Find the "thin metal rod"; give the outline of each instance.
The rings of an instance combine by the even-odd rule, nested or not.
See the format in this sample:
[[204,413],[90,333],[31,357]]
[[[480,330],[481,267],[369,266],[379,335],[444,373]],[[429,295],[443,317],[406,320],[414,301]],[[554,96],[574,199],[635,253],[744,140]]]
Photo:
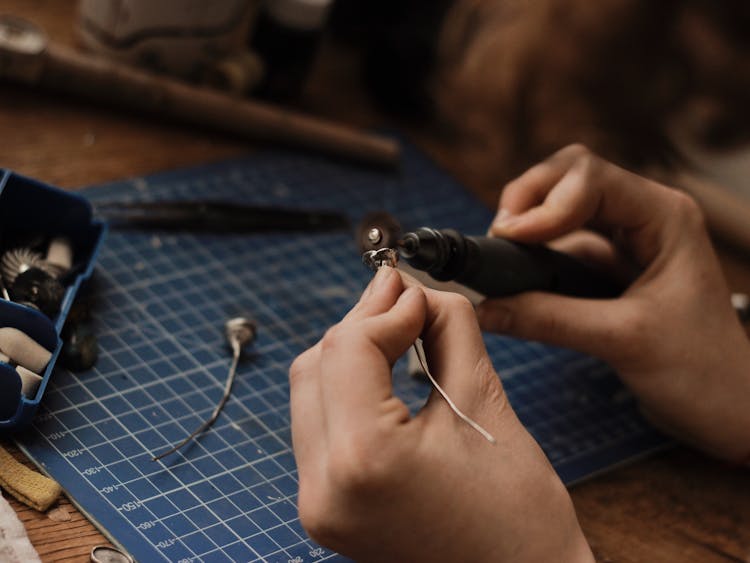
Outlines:
[[427,366],[427,362],[423,347],[419,341],[415,341],[413,347],[423,370],[434,387],[457,416],[479,433],[488,441],[492,444],[496,444],[495,438],[486,430],[480,425],[461,411],[455,404],[441,387],[432,375]]
[[152,458],[152,461],[157,461],[175,452],[211,426],[215,422],[229,398],[236,374],[240,353],[240,348],[239,343],[232,342],[233,355],[233,359],[226,382],[223,395],[213,412],[210,418],[203,423],[187,437],[167,451]]

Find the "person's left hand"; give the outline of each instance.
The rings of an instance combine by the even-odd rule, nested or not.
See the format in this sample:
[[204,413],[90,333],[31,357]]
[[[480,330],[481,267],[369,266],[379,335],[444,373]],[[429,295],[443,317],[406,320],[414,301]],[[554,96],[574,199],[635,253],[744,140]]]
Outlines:
[[[399,273],[390,267],[381,268],[355,308],[318,343],[295,361],[290,371],[293,445],[299,474],[299,513],[302,524],[314,540],[359,561],[592,561],[592,555],[580,529],[568,493],[539,448],[515,416],[488,357],[472,306],[461,296],[413,286],[406,289]],[[405,404],[392,393],[392,365],[421,334],[432,371],[447,393],[465,413],[493,434],[497,441],[494,446],[454,415],[444,400],[433,393],[424,408],[413,418]]]
[[500,210],[489,234],[528,244],[549,243],[627,281],[625,292],[615,299],[587,299],[534,291],[483,302],[477,310],[483,329],[579,350],[606,361],[635,395],[645,415],[662,430],[713,455],[738,463],[750,463],[750,343],[730,302],[730,293],[710,240],[700,208],[687,195],[627,171],[604,160],[578,144],[564,148],[503,188]]

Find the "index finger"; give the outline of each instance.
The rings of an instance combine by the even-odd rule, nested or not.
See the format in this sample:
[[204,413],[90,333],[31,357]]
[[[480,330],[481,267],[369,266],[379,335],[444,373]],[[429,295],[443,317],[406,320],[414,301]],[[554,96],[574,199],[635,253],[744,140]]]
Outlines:
[[[651,243],[661,234],[663,225],[673,212],[677,192],[657,183],[638,176],[601,159],[581,146],[574,146],[561,151],[546,162],[542,171],[532,169],[506,187],[501,200],[501,211],[491,228],[492,234],[526,242],[544,242],[589,225],[598,225],[633,233]],[[648,262],[659,248],[657,244],[636,244],[640,262]]]
[[[422,330],[425,312],[424,296],[421,290],[413,288],[400,294],[394,303],[387,286],[371,292],[368,298],[379,303],[376,307],[370,306],[360,309],[360,314],[345,318],[342,322],[328,331],[322,342],[321,371],[320,379],[321,383],[322,406],[325,410],[329,434],[343,431],[350,433],[362,428],[371,427],[383,412],[383,405],[393,398],[392,377],[392,365],[414,342]],[[374,311],[369,316],[365,310]]]

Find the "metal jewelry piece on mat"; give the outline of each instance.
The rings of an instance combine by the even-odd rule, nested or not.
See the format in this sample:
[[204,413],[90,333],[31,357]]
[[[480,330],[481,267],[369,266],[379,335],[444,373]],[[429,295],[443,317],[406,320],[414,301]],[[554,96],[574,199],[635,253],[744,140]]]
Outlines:
[[163,453],[153,457],[151,461],[156,461],[175,452],[211,426],[216,420],[230,396],[242,348],[253,341],[258,333],[254,322],[244,317],[235,317],[225,322],[225,334],[234,354],[222,397],[210,417],[182,441]]
[[244,317],[235,317],[227,321],[225,325],[225,333],[228,341],[233,350],[236,348],[240,349],[255,340],[257,332],[257,328],[254,322]]
[[363,263],[369,267],[373,271],[377,271],[380,267],[385,266],[395,267],[398,262],[398,253],[396,249],[390,248],[382,248],[365,252],[362,256]]

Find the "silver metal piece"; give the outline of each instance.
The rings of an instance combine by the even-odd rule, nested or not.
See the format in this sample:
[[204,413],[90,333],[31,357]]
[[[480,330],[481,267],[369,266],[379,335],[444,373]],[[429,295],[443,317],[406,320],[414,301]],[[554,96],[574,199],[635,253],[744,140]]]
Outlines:
[[451,399],[435,379],[428,368],[426,354],[425,354],[421,339],[417,339],[414,343],[412,347],[416,354],[423,371],[435,389],[447,403],[451,410],[463,421],[476,431],[492,445],[496,445],[496,440],[493,435],[461,410]]
[[253,321],[244,317],[236,317],[228,320],[225,324],[225,332],[227,339],[234,350],[235,346],[241,348],[255,340],[257,333],[257,327]]
[[382,249],[368,251],[364,253],[362,257],[363,263],[369,267],[373,271],[377,271],[380,267],[385,266],[396,267],[398,260],[398,253],[396,249],[390,248],[380,248]]
[[256,339],[257,329],[254,322],[244,317],[235,317],[225,322],[225,333],[233,352],[233,357],[222,397],[209,418],[183,440],[168,450],[152,458],[152,461],[156,461],[175,452],[194,438],[212,426],[230,397],[242,348]]
[[90,553],[90,559],[92,563],[134,563],[133,557],[120,549],[110,546],[104,545],[100,545],[93,548]]
[[367,237],[368,241],[373,245],[379,244],[382,240],[383,236],[381,231],[378,227],[374,227],[369,230]]

